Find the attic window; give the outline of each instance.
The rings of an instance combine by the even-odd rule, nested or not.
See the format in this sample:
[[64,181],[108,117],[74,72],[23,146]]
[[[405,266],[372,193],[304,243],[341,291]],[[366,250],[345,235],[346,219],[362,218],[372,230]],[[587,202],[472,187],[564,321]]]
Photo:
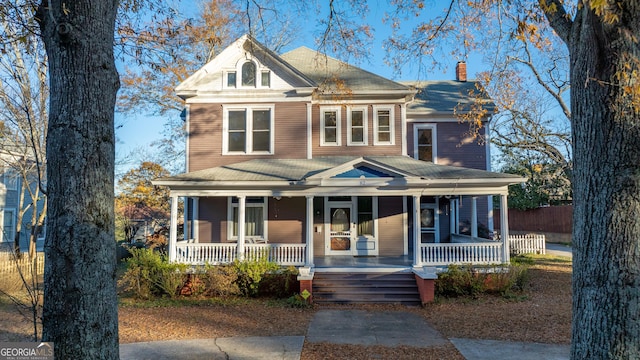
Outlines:
[[232,72],[228,72],[227,75],[227,87],[234,88],[236,87],[236,72],[234,71]]
[[270,87],[270,72],[268,71],[262,71],[261,74],[261,86],[264,87]]
[[249,61],[249,62],[244,63],[242,67],[242,86],[251,86],[255,87],[256,85],[256,66],[253,62]]

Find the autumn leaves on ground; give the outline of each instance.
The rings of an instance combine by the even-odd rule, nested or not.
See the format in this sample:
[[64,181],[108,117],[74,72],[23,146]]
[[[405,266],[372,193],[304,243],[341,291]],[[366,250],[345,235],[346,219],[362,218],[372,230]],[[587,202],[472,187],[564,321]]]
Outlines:
[[[386,305],[352,305],[347,307],[356,307],[371,311],[408,311],[423,317],[445,337],[470,338],[565,344],[570,343],[571,323],[571,264],[568,259],[545,256],[537,257],[530,269],[530,282],[525,291],[508,297],[493,296],[481,296],[477,298],[440,299],[424,308]],[[193,339],[238,336],[304,336],[315,312],[327,306],[302,309],[288,307],[281,301],[258,299],[216,299],[202,300],[137,302],[123,297],[119,311],[120,343],[176,339]],[[305,343],[302,359],[312,359],[421,358],[462,358],[452,345],[428,350],[405,347],[394,348]],[[0,342],[11,341],[29,341],[33,325],[26,316],[21,315],[4,295],[0,303]]]

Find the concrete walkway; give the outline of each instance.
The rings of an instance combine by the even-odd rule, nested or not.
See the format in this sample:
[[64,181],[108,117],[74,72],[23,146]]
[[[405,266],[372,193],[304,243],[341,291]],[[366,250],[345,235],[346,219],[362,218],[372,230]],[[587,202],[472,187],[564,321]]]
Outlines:
[[304,336],[275,336],[273,337],[237,337],[210,339],[186,340],[174,340],[136,343],[120,345],[120,360],[199,360],[203,359],[212,360],[256,360],[260,359],[269,360],[299,360],[304,342]]
[[[558,345],[487,340],[465,339],[446,339],[428,324],[425,319],[408,312],[396,311],[392,312],[355,310],[337,310],[329,309],[317,311],[310,324],[306,338],[308,342],[325,342],[341,344],[396,346],[403,345],[417,347],[428,347],[442,345],[450,341],[467,360],[517,359],[522,360],[562,360],[569,359],[569,345]],[[300,336],[272,337],[239,337],[195,340],[177,340],[124,344],[120,344],[120,359],[125,360],[191,360],[200,359],[259,360],[296,360],[300,359],[305,337]]]
[[547,243],[545,244],[546,248],[546,253],[552,255],[563,256],[567,257],[572,258],[572,247],[566,245],[553,243]]

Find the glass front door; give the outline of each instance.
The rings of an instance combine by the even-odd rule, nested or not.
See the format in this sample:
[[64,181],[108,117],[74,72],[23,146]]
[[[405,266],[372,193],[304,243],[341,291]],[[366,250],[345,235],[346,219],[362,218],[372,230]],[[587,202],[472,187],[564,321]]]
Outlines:
[[352,229],[353,225],[352,214],[352,205],[350,204],[332,204],[328,207],[326,215],[328,218],[326,222],[329,228],[328,230],[327,249],[329,254],[336,255],[351,255],[353,247],[353,238]]

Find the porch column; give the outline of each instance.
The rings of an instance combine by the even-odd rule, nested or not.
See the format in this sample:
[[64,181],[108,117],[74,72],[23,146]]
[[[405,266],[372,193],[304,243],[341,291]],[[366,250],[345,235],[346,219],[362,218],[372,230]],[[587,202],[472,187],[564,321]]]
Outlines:
[[305,266],[309,267],[313,267],[314,265],[313,259],[314,255],[313,249],[314,227],[314,220],[313,204],[314,196],[309,196],[309,194],[306,198],[306,254],[306,259]]
[[199,197],[194,197],[193,200],[192,221],[192,238],[194,243],[198,243],[199,241],[199,229],[198,225],[199,213]]
[[420,195],[413,195],[413,219],[414,229],[413,249],[414,247],[413,256],[413,266],[418,267],[422,266],[422,262],[420,245],[421,241],[421,233],[420,210]]
[[245,220],[246,196],[238,196],[238,213],[237,232],[238,230],[237,243],[236,255],[239,261],[244,260],[245,238]]
[[176,258],[177,232],[177,227],[178,205],[178,197],[175,195],[171,195],[171,200],[170,223],[170,234],[168,247],[169,259],[170,262],[175,262]]
[[501,193],[500,198],[500,221],[501,219],[500,228],[501,236],[503,244],[503,263],[510,263],[510,252],[509,239],[508,216],[508,212],[507,195]]
[[478,236],[478,226],[477,221],[478,217],[477,212],[477,197],[473,196],[472,195],[471,202],[471,227],[470,232],[472,237],[474,237],[474,238]]
[[449,202],[450,202],[449,206],[450,210],[449,212],[450,226],[450,234],[456,234],[455,225],[456,227],[456,215],[457,211],[456,206],[455,199],[450,199]]

